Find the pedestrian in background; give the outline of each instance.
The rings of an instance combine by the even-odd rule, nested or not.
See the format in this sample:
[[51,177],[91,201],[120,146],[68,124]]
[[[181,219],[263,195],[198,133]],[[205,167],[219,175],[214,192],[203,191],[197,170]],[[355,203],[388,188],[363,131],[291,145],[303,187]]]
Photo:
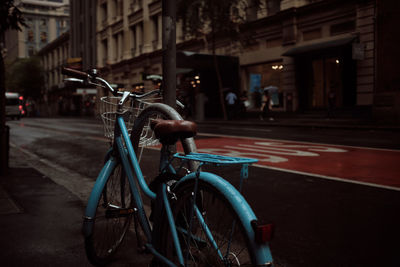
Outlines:
[[230,120],[234,118],[235,114],[235,110],[237,98],[236,94],[231,90],[230,90],[228,94],[227,94],[225,98],[227,105],[227,111],[228,119]]
[[239,101],[240,99],[239,108],[239,116],[242,117],[246,117],[246,113],[248,108],[249,108],[250,104],[250,102],[247,96],[247,92],[245,91],[243,91],[240,96]]
[[261,111],[260,120],[265,120],[263,119],[269,117],[269,120],[274,120],[271,116],[270,118],[270,113],[271,99],[269,94],[269,90],[267,89],[268,90],[264,90],[264,93],[262,99],[262,104],[260,110]]
[[334,91],[332,90],[330,90],[328,94],[328,118],[332,118],[334,114],[333,114],[335,107],[336,99],[336,95]]

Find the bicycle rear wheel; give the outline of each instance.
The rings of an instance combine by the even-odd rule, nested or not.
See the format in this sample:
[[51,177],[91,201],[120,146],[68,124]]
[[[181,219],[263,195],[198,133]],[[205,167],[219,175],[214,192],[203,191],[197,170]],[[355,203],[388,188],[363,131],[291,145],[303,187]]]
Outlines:
[[115,167],[108,179],[97,205],[96,214],[91,231],[91,235],[85,238],[85,247],[87,256],[90,262],[95,265],[104,265],[108,263],[121,244],[128,230],[133,214],[132,195],[128,180],[121,163],[119,162]]
[[[176,110],[164,104],[159,103],[155,103],[143,110],[135,121],[134,125],[131,132],[131,140],[144,177],[147,183],[150,184],[153,179],[158,176],[160,170],[159,166],[160,162],[160,154],[159,150],[161,145],[156,138],[150,126],[151,121],[156,119],[175,120],[182,120],[182,118]],[[193,138],[187,138],[178,141],[177,147],[173,148],[170,146],[170,150],[182,150],[186,154],[192,152],[196,152],[196,147]],[[191,171],[195,170],[195,165],[191,164],[185,167]]]
[[[203,181],[199,181],[198,188],[198,195],[201,194],[201,197],[197,197],[196,204],[198,212],[195,211],[190,224],[190,215],[192,211],[192,201],[194,185],[195,181],[191,180],[182,184],[174,191],[176,198],[172,202],[172,208],[185,263],[185,266],[253,266],[254,260],[253,253],[248,244],[248,237],[238,216],[225,196],[209,183]],[[169,259],[178,264],[178,259],[174,249],[172,237],[168,227],[168,223],[164,223],[163,235],[161,238],[163,253]],[[203,219],[211,234],[211,239],[206,229],[202,224]],[[191,223],[191,231],[189,229]]]

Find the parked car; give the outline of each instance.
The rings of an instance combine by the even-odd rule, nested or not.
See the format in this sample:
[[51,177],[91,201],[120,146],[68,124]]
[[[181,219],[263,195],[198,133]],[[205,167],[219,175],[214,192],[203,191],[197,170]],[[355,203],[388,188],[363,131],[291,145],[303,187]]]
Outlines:
[[6,115],[7,117],[11,117],[13,119],[17,119],[19,120],[23,114],[23,97],[18,93],[11,92],[7,92],[5,93],[6,97]]

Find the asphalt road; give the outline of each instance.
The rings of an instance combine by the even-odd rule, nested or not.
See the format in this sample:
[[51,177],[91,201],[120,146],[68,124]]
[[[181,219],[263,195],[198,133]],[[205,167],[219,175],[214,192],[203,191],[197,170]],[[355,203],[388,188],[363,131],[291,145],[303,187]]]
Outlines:
[[[319,178],[319,177],[265,168],[250,167],[250,178],[246,181],[244,195],[260,219],[274,222],[276,226],[276,234],[271,244],[272,252],[278,266],[400,266],[398,254],[400,250],[400,191],[358,184]],[[98,121],[74,118],[64,119],[37,119],[25,118],[20,121],[8,121],[11,128],[11,143],[26,155],[44,163],[41,171],[48,171],[50,178],[56,176],[57,181],[84,201],[90,191],[90,181],[93,181],[102,165],[104,155],[108,147],[107,140],[101,136],[102,126]],[[302,141],[329,144],[381,148],[391,150],[400,150],[400,140],[398,133],[383,131],[298,128],[246,126],[202,124],[199,131],[203,133],[198,140],[210,138],[207,133],[272,139]],[[235,168],[214,170],[234,184],[238,182],[239,170]],[[151,150],[145,155],[150,158],[156,157],[157,151]],[[122,261],[131,262],[132,258],[122,256]],[[314,164],[311,157],[309,164]]]

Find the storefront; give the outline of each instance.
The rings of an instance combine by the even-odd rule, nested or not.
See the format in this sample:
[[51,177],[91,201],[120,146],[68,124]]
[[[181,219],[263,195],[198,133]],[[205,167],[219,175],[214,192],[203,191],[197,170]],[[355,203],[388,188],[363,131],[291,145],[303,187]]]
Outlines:
[[317,43],[312,45],[297,47],[285,53],[284,56],[289,56],[294,57],[296,77],[296,85],[299,98],[299,110],[303,111],[312,110],[330,110],[334,108],[350,108],[356,106],[356,62],[352,57],[352,45],[354,38],[346,38],[333,41]]
[[271,108],[274,110],[279,110],[283,108],[283,94],[282,90],[284,65],[283,65],[282,61],[274,61],[276,62],[271,62],[248,66],[243,67],[244,75],[242,75],[245,83],[243,87],[247,89],[245,91],[248,103],[246,108],[249,110],[253,110],[258,109],[261,107],[263,96],[263,94],[267,93],[270,99],[271,103]]

